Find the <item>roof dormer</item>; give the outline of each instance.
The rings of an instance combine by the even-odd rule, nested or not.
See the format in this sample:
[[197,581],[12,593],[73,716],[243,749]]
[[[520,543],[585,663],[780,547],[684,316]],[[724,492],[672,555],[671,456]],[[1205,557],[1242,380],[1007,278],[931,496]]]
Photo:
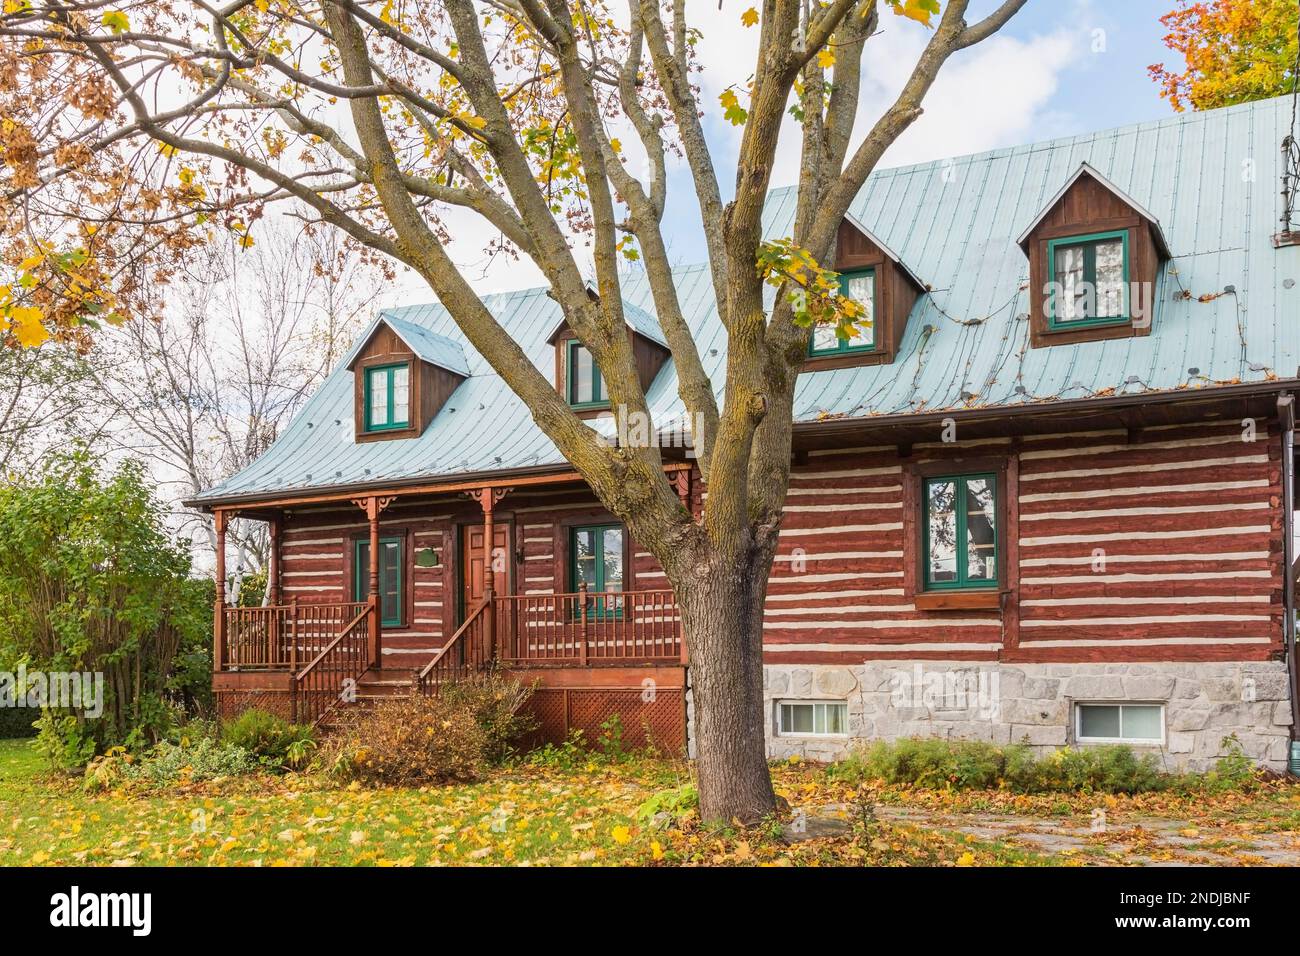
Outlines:
[[834,270],[840,274],[840,293],[862,303],[867,317],[858,323],[859,334],[847,340],[839,339],[834,328],[827,326],[814,327],[804,371],[893,363],[909,316],[917,299],[926,291],[926,287],[889,247],[850,213],[842,220],[837,234]]
[[1171,256],[1159,223],[1153,215],[1087,163],[1082,164],[1017,240],[1030,262],[1030,344],[1037,347],[1149,335],[1153,320],[1155,283],[1160,264]]
[[[592,355],[564,319],[555,328],[547,341],[555,348],[555,385],[580,418],[594,418],[610,410],[610,400],[599,369]],[[657,320],[644,310],[624,300],[623,312],[642,390],[647,390],[671,354]],[[589,294],[596,298],[595,291],[589,288]]]
[[378,317],[347,365],[354,375],[355,441],[360,442],[418,437],[432,421],[444,403],[470,373],[463,351],[458,343],[410,321],[385,313]]

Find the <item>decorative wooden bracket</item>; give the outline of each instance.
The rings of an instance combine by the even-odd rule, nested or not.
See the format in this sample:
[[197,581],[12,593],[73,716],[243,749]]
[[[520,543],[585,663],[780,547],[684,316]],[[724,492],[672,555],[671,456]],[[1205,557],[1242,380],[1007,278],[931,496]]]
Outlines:
[[476,501],[482,509],[485,515],[493,513],[496,506],[504,496],[514,490],[512,487],[503,487],[497,488],[485,487],[481,489],[466,491],[464,495]]
[[365,513],[368,520],[372,521],[377,520],[378,516],[384,512],[391,503],[395,500],[396,496],[377,497],[373,497],[351,499],[351,502]]
[[690,511],[691,473],[688,468],[670,473],[668,479],[683,506]]

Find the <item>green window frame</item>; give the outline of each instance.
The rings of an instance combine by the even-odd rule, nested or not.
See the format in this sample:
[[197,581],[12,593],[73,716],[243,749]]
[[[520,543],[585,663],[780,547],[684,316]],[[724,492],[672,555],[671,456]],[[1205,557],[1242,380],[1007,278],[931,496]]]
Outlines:
[[[923,478],[921,488],[923,543],[923,573],[924,591],[940,590],[994,588],[999,586],[1000,564],[999,516],[1001,506],[997,476],[991,472],[970,474],[944,475]],[[936,547],[931,508],[933,486],[948,484],[953,486],[953,514],[950,524],[953,539],[950,547],[953,570],[951,579],[935,579],[932,560]],[[971,574],[971,539],[968,532],[970,511],[968,497],[970,484],[984,481],[992,496],[991,541],[976,543],[977,551],[987,552],[974,557],[984,557],[986,571],[991,566],[992,573],[981,576]]]
[[[379,541],[381,550],[379,591],[380,597],[381,625],[388,627],[401,627],[404,623],[405,600],[403,566],[404,539],[401,535],[380,537]],[[369,593],[369,538],[356,538],[353,543],[353,600],[357,602],[367,601]]]
[[[592,593],[604,593],[611,590],[610,571],[606,563],[607,547],[607,535],[616,533],[618,537],[617,547],[619,564],[617,583],[613,590],[620,592],[624,590],[626,567],[626,531],[620,523],[576,526],[569,530],[569,578],[572,592],[577,593],[584,576],[581,565],[590,560],[591,571],[587,578],[588,591]],[[593,596],[588,598],[587,608],[589,616],[604,618],[621,618],[623,614],[622,600],[611,601],[607,598],[597,598]],[[590,534],[597,544],[591,551],[588,559],[580,555],[579,540],[581,536]]]
[[[602,408],[609,406],[609,400],[604,388],[604,383],[598,366],[590,352],[581,342],[575,340],[568,343],[566,367],[566,398],[571,407],[579,409]],[[580,385],[577,374],[579,359],[584,352],[590,362],[591,372],[590,392],[585,398],[579,394]]]
[[[1129,229],[1050,239],[1047,244],[1046,275],[1050,292],[1047,303],[1048,329],[1073,329],[1123,324],[1130,321],[1129,285],[1130,271]],[[1065,319],[1059,318],[1056,299],[1058,289],[1056,265],[1057,252],[1079,247],[1083,255],[1083,282],[1090,285],[1094,292],[1094,309],[1099,308],[1096,293],[1096,246],[1119,239],[1122,245],[1122,275],[1120,291],[1121,300],[1118,314]]]
[[[849,286],[855,280],[869,277],[871,281],[871,299],[862,303],[867,307],[871,339],[869,343],[863,344],[863,335],[853,339],[840,339],[837,334],[834,345],[817,346],[818,327],[814,327],[809,339],[808,352],[809,357],[817,357],[876,352],[878,345],[876,336],[877,326],[875,321],[876,271],[874,267],[843,272],[839,278],[840,296],[849,297]],[[823,326],[821,331],[826,331],[829,327]]]
[[[410,428],[411,370],[410,363],[400,362],[392,364],[366,367],[363,374],[364,430],[370,433]],[[398,408],[395,401],[396,379],[399,369],[407,372],[407,396],[401,419],[397,418]],[[374,401],[376,381],[382,383],[385,412],[383,421],[376,421]]]

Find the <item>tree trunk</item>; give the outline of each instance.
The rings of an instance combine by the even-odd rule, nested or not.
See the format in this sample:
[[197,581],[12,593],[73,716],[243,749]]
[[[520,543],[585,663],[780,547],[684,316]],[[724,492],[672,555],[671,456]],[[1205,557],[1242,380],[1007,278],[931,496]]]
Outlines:
[[717,561],[701,574],[699,568],[691,569],[681,586],[676,587],[684,635],[689,653],[701,819],[708,822],[754,824],[776,812],[776,801],[766,760],[762,659],[762,625],[769,561],[754,553],[734,562]]

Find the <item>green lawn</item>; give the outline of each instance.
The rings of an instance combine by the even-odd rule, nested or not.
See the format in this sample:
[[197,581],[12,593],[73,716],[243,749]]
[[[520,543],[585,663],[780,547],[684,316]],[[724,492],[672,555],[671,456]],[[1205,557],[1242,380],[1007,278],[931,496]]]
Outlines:
[[[84,794],[78,779],[50,774],[27,741],[0,741],[0,850],[5,860],[23,864],[160,865],[957,865],[1017,865],[1139,862],[1163,857],[1140,822],[1156,814],[1191,836],[1180,839],[1179,853],[1254,852],[1263,833],[1280,845],[1294,845],[1300,821],[1300,799],[1292,786],[1274,785],[1252,795],[1195,800],[1074,796],[1017,797],[1001,793],[958,794],[838,785],[817,767],[783,764],[774,768],[779,792],[796,810],[840,826],[840,832],[790,844],[773,828],[745,831],[703,829],[692,814],[657,828],[637,819],[636,808],[650,796],[689,780],[687,764],[661,760],[589,761],[573,767],[512,767],[474,785],[380,790],[335,787],[316,776],[258,777],[186,786],[159,793]],[[1079,851],[991,833],[976,824],[987,818],[1017,820],[1030,830],[1068,825],[1086,831]],[[1087,822],[1097,807],[1107,807],[1115,834],[1110,842],[1086,840]],[[1131,845],[1145,856],[1126,858]]]

